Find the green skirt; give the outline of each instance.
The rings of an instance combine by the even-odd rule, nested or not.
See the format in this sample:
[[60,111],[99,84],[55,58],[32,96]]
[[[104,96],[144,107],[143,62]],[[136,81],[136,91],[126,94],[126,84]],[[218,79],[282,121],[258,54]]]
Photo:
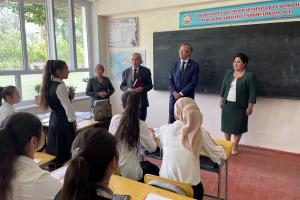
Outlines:
[[248,131],[248,117],[246,114],[246,107],[242,107],[238,106],[235,102],[231,102],[227,101],[226,102],[223,107],[222,111],[221,122],[221,128],[222,132],[228,133],[231,134],[240,134],[244,133]]

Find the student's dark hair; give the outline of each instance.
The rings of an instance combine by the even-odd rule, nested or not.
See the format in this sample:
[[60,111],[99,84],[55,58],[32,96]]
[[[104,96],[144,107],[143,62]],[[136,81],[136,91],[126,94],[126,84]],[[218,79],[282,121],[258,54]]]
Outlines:
[[188,46],[190,48],[191,54],[193,52],[193,48],[189,43],[185,42],[181,44],[180,45],[179,49],[181,46]]
[[241,59],[244,64],[245,62],[245,68],[247,65],[249,60],[248,56],[242,53],[238,53],[234,56],[233,60],[238,57],[239,58]]
[[[10,85],[2,88],[1,86],[0,91],[0,102],[2,102],[2,100],[3,98],[6,102],[7,101],[7,97],[10,96],[14,95],[12,94],[18,89],[14,86]],[[1,106],[1,103],[0,104]]]
[[56,72],[57,74],[57,70],[61,70],[67,65],[65,61],[59,60],[48,60],[44,68],[43,80],[42,83],[40,97],[40,106],[44,109],[48,109],[49,105],[48,98],[48,90],[51,79],[51,76],[57,77]]
[[114,136],[105,130],[97,127],[94,127],[83,132],[78,135],[73,142],[71,150],[72,150],[72,159],[68,168],[65,175],[64,184],[62,189],[59,194],[59,199],[64,200],[68,199],[69,200],[93,200],[96,196],[97,184],[105,178],[108,166],[114,158],[118,159],[118,155],[116,141]]
[[118,144],[121,143],[125,144],[128,148],[130,150],[134,148],[138,149],[139,140],[140,136],[139,117],[139,113],[140,97],[138,93],[133,91],[126,91],[122,96],[122,102],[124,110],[124,111],[120,120],[115,136],[117,139]]
[[42,125],[39,119],[35,116],[29,113],[22,112],[18,112],[9,116],[2,122],[0,130],[0,200],[6,200],[11,199],[12,192],[11,183],[15,175],[15,169],[14,165],[16,160],[18,156],[27,154],[28,149],[26,148],[28,143],[34,136],[40,139],[42,131]]

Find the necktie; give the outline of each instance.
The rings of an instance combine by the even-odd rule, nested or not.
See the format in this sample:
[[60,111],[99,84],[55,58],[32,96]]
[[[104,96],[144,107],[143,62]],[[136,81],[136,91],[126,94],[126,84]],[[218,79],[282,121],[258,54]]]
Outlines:
[[186,62],[182,62],[181,64],[181,68],[180,69],[182,75],[184,73],[184,69]]
[[133,76],[134,80],[134,81],[138,78],[138,74],[137,69],[134,69],[134,78]]

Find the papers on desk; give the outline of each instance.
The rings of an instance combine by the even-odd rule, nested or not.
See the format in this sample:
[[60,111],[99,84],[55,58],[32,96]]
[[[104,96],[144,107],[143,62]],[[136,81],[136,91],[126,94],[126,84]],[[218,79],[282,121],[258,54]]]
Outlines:
[[86,120],[92,119],[93,116],[92,113],[88,112],[75,112],[76,119],[77,118],[82,118]]
[[38,158],[34,158],[34,162],[37,163],[38,163],[43,159]]
[[67,166],[64,166],[60,168],[52,172],[51,171],[51,176],[52,176],[61,181],[62,183],[64,179],[64,178],[67,168]]
[[145,200],[171,200],[171,199],[164,197],[158,195],[153,193],[151,193],[147,195],[144,199]]

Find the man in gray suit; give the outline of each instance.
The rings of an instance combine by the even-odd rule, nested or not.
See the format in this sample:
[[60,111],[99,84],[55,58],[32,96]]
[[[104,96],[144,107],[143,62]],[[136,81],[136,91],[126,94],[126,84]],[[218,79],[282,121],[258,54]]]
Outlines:
[[140,103],[139,114],[139,118],[144,121],[146,120],[147,112],[147,108],[149,105],[147,94],[147,92],[151,90],[153,87],[151,76],[151,71],[147,68],[143,66],[141,66],[142,60],[141,55],[138,53],[134,53],[133,52],[131,62],[132,60],[132,67],[128,68],[122,72],[122,82],[120,86],[121,91],[133,90],[140,94]]

